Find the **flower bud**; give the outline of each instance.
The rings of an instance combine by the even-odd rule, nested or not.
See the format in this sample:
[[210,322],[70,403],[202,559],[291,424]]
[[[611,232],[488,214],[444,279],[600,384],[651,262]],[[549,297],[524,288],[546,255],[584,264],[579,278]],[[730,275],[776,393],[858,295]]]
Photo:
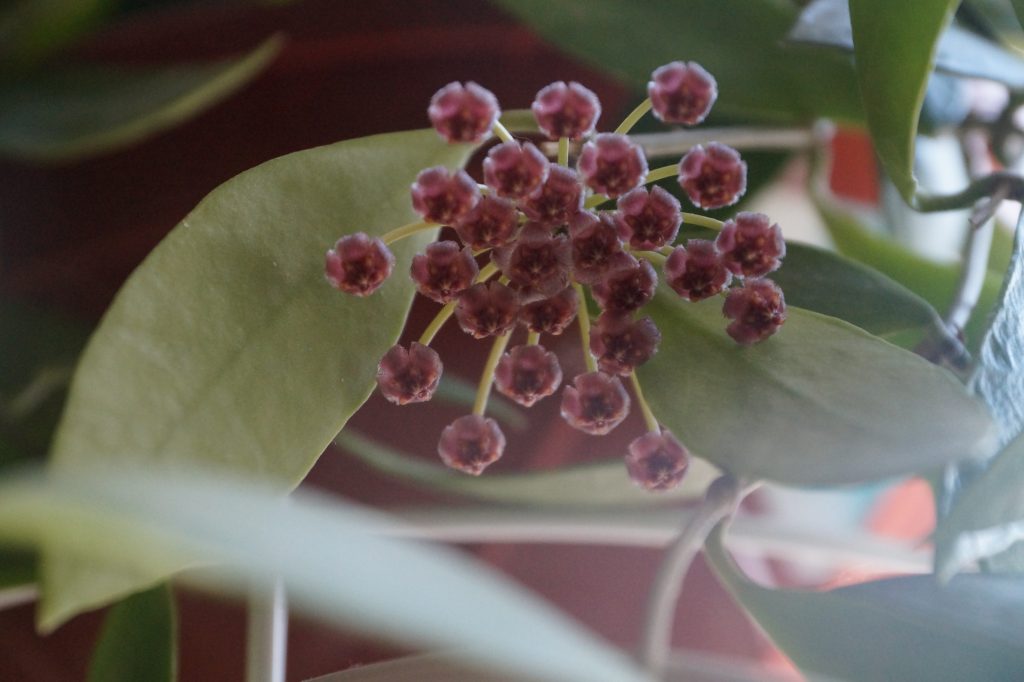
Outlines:
[[625,252],[616,256],[607,273],[593,285],[591,290],[594,297],[603,310],[618,313],[626,313],[636,310],[645,305],[653,298],[657,283],[657,275],[649,262],[643,259],[638,260]]
[[439,383],[443,368],[440,358],[435,350],[414,341],[408,350],[397,344],[388,350],[379,363],[376,378],[379,389],[386,399],[393,403],[400,405],[427,401],[431,399]]
[[603,212],[597,215],[589,212],[580,212],[570,225],[573,271],[576,281],[588,284],[596,282],[606,275],[609,269],[619,255],[623,253],[619,235],[622,229],[620,225],[621,219],[615,213]]
[[480,198],[479,187],[464,170],[450,171],[444,167],[438,166],[421,171],[411,189],[413,208],[427,221],[445,225],[452,224],[466,214],[476,205]]
[[626,193],[642,184],[648,172],[648,166],[642,148],[634,143],[626,136],[612,133],[600,133],[582,147],[576,167],[585,184],[595,192],[614,198]]
[[714,243],[708,240],[690,239],[686,245],[675,248],[666,261],[664,267],[666,281],[671,288],[682,297],[692,301],[699,301],[710,297],[720,292],[731,282],[732,274],[723,264]]
[[455,241],[441,241],[429,244],[424,254],[414,256],[411,266],[411,276],[417,286],[418,291],[432,300],[444,304],[454,299],[457,294],[471,286],[479,271],[477,264],[469,247],[460,248]]
[[768,216],[760,213],[740,212],[733,219],[726,221],[716,240],[716,244],[724,266],[736,275],[747,277],[761,277],[777,269],[781,264],[781,260],[785,255],[786,249],[779,224],[772,224]]
[[737,151],[726,145],[711,141],[705,146],[698,145],[689,150],[682,158],[679,165],[678,180],[681,187],[696,206],[707,210],[721,208],[735,204],[746,191],[747,167]]
[[505,437],[495,420],[476,415],[467,415],[457,419],[443,430],[438,445],[438,452],[443,462],[450,467],[474,476],[480,475],[486,467],[498,460],[502,456],[506,443]]
[[520,309],[519,318],[529,331],[543,334],[560,335],[576,317],[580,298],[572,287],[567,287],[560,292],[551,297],[525,304]]
[[649,432],[631,442],[626,457],[627,470],[631,479],[637,485],[649,491],[665,491],[676,487],[681,481],[688,467],[690,455],[687,449],[667,430],[662,430],[661,433]]
[[456,231],[463,243],[475,250],[501,246],[512,240],[518,228],[518,214],[514,202],[491,195],[487,195],[481,198],[474,208],[457,220],[454,225]]
[[529,407],[542,398],[552,395],[562,382],[562,372],[557,356],[538,344],[515,347],[501,357],[495,370],[494,381],[495,386],[500,392],[521,405]]
[[564,388],[561,406],[561,415],[571,426],[592,435],[603,435],[611,431],[625,419],[629,411],[630,399],[619,378],[609,376],[601,372],[591,372],[576,376],[572,385]]
[[328,282],[338,290],[358,296],[368,296],[381,286],[393,270],[395,259],[388,247],[378,238],[371,238],[366,234],[362,232],[340,238],[332,249],[326,252],[325,267],[325,275]]
[[538,223],[528,223],[513,244],[497,249],[493,252],[493,259],[503,274],[509,279],[511,287],[519,292],[522,300],[532,300],[551,296],[565,288],[569,282],[571,261],[571,249],[568,239],[563,235],[554,235]]
[[592,134],[601,112],[599,100],[593,92],[576,82],[555,82],[545,87],[538,92],[531,108],[541,131],[551,139],[566,137],[573,141]]
[[436,92],[432,98],[428,111],[428,115],[436,131],[448,142],[464,142],[473,143],[480,142],[487,138],[500,115],[500,111],[497,99],[490,91],[473,82],[469,82],[464,85],[453,81]]
[[695,62],[684,63],[678,60],[660,67],[653,72],[652,79],[648,84],[648,92],[655,116],[666,123],[678,123],[691,126],[702,122],[709,112],[717,97],[717,85],[715,80],[705,69]]
[[512,328],[515,324],[519,308],[519,298],[515,291],[496,281],[475,284],[459,294],[455,312],[456,318],[462,330],[478,339],[502,334]]
[[551,165],[547,179],[541,187],[520,202],[520,207],[527,217],[534,221],[550,227],[554,227],[566,224],[583,208],[583,191],[577,174],[572,170],[563,166]]
[[489,152],[483,163],[484,181],[499,196],[514,199],[522,199],[537,190],[546,179],[549,171],[549,162],[533,144],[528,142],[521,145],[516,140],[494,146]]
[[621,219],[621,224],[625,229],[622,238],[628,240],[631,248],[641,250],[656,250],[675,240],[681,223],[680,202],[668,192],[655,185],[650,191],[642,187],[633,190],[619,198],[617,205]]
[[730,290],[723,306],[723,314],[733,320],[727,327],[726,331],[739,345],[749,345],[762,341],[775,333],[786,320],[786,307],[783,293],[780,287],[769,279],[752,279],[746,281],[742,287]]
[[603,312],[590,331],[589,347],[592,354],[596,357],[599,368],[608,375],[628,376],[634,369],[650,360],[656,352],[661,339],[661,335],[654,322],[648,317],[633,321],[628,315]]

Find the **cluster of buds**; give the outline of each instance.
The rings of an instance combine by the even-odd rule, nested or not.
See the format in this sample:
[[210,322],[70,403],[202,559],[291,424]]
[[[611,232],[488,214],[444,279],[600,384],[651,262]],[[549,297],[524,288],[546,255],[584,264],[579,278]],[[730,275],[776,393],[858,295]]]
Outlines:
[[[559,358],[540,344],[541,335],[560,335],[577,319],[584,338],[584,358],[589,371],[575,377],[561,392],[561,415],[572,426],[591,435],[604,435],[624,421],[632,402],[623,380],[631,381],[649,430],[631,443],[625,463],[631,479],[646,490],[666,490],[679,483],[690,459],[686,448],[656,421],[644,402],[635,370],[654,356],[662,336],[653,320],[638,313],[655,295],[660,264],[666,284],[688,302],[722,295],[728,334],[742,346],[760,342],[777,331],[787,315],[781,289],[764,276],[778,268],[786,250],[779,227],[762,214],[742,212],[723,224],[716,239],[674,244],[686,214],[676,196],[658,186],[646,187],[652,179],[676,175],[682,193],[699,209],[721,208],[736,203],[746,189],[746,165],[735,150],[715,142],[691,148],[676,165],[650,172],[643,149],[627,136],[628,123],[613,133],[594,133],[602,109],[595,94],[578,83],[555,82],[539,91],[531,107],[541,134],[559,142],[558,163],[552,163],[532,142],[515,140],[501,124],[496,96],[475,83],[451,83],[435,93],[427,112],[435,130],[449,142],[482,143],[495,133],[502,141],[490,149],[483,163],[483,185],[463,171],[436,167],[421,171],[411,187],[412,206],[423,220],[376,239],[360,233],[344,237],[327,253],[326,276],[336,289],[359,296],[370,295],[391,274],[395,260],[386,244],[406,234],[443,225],[453,228],[459,239],[434,242],[412,260],[410,273],[419,293],[444,306],[418,343],[392,347],[380,361],[377,378],[381,393],[398,405],[431,399],[443,371],[440,356],[429,345],[438,328],[453,314],[462,330],[478,339],[495,338],[473,411],[444,428],[437,451],[448,466],[476,476],[503,454],[505,438],[496,422],[484,415],[491,386],[526,408],[558,391],[563,379]],[[673,62],[654,71],[648,87],[649,97],[626,121],[634,121],[650,109],[663,122],[691,126],[703,121],[718,95],[715,79],[696,63]],[[527,343],[508,348],[509,338],[520,324],[527,330]],[[602,311],[591,325],[586,292]],[[575,169],[569,166],[570,142],[579,145]]]

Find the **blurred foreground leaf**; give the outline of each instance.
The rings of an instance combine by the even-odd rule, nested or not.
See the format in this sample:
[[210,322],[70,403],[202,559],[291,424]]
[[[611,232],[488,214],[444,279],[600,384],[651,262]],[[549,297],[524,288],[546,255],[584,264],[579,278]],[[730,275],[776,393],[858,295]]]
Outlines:
[[[23,476],[0,481],[0,541],[60,549],[67,562],[78,562],[79,568],[100,567],[110,575],[157,576],[170,564],[203,568],[180,574],[183,583],[233,594],[244,594],[256,584],[282,579],[291,604],[315,617],[408,645],[456,649],[461,657],[491,669],[519,671],[545,680],[624,682],[644,680],[625,655],[598,641],[544,602],[462,554],[417,542],[405,542],[387,537],[398,531],[392,521],[340,501],[299,493],[284,501],[277,490],[214,477],[155,472],[134,475],[98,467],[89,472],[77,471],[71,475]],[[64,619],[60,605],[45,588],[39,622],[48,630]]]

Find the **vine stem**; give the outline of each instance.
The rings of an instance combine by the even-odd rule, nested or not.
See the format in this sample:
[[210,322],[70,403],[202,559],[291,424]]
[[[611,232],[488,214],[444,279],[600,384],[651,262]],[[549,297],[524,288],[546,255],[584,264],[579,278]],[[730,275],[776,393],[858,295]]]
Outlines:
[[649,594],[647,612],[644,623],[638,655],[639,663],[655,677],[661,677],[665,670],[670,651],[673,619],[685,577],[691,564],[709,534],[720,521],[732,516],[746,492],[740,481],[726,473],[711,484],[701,505],[683,527],[681,532],[667,549],[661,565]]
[[590,328],[590,322],[589,311],[587,306],[585,293],[582,286],[578,283],[574,283],[573,286],[579,298],[579,303],[577,315],[577,319],[580,332],[584,362],[588,372],[593,372],[597,371],[597,364],[589,350]]

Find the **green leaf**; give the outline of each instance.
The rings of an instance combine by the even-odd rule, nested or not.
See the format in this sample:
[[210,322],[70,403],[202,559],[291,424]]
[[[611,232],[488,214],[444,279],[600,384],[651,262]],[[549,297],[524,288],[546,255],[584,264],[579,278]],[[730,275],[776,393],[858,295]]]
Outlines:
[[991,575],[961,575],[946,586],[940,586],[932,576],[915,576],[870,582],[826,592],[765,589],[747,580],[724,552],[719,531],[710,538],[706,551],[718,576],[771,637],[804,670],[862,682],[905,680],[926,680],[930,682],[997,681],[1016,679],[1024,668],[1024,649],[1020,645],[1020,633],[1024,627],[1024,582]]
[[36,573],[37,559],[35,553],[11,550],[6,548],[0,551],[0,588],[5,588],[28,585],[36,582]]
[[857,78],[868,125],[879,158],[902,196],[910,203],[917,190],[917,182],[913,172],[914,144],[918,122],[928,80],[933,68],[939,37],[950,22],[960,0],[918,0],[912,3],[894,3],[889,0],[849,0]]
[[[935,56],[935,70],[948,74],[976,78],[983,78],[1003,83],[1017,89],[1024,87],[1024,58],[953,23],[940,37]],[[853,49],[852,29],[847,0],[814,0],[801,11],[798,21],[787,36],[787,41],[835,47],[849,51]]]
[[1000,430],[1001,444],[1006,443],[1024,431],[1024,370],[1019,363],[1024,351],[1024,228],[1024,215],[1018,223],[1010,262],[998,300],[998,305],[992,318],[978,355],[978,361],[971,383],[974,390],[987,404],[996,418]]
[[993,425],[986,411],[950,373],[843,321],[790,306],[786,323],[774,337],[752,347],[740,347],[726,334],[720,299],[689,303],[663,291],[648,308],[663,334],[657,358],[640,369],[644,390],[657,416],[698,455],[726,471],[747,479],[763,479],[800,486],[828,486],[868,481],[924,470],[966,457],[989,454],[994,446]]
[[784,121],[810,121],[822,115],[846,121],[858,121],[863,117],[849,60],[830,51],[816,51],[810,60],[805,50],[794,50],[781,44],[798,13],[791,3],[772,0],[648,0],[640,3],[629,0],[499,0],[499,5],[556,45],[619,78],[628,86],[638,89],[644,87],[654,69],[673,60],[696,60],[712,73],[719,83],[719,98],[714,111],[748,120],[755,118]]
[[247,55],[214,63],[145,68],[82,66],[52,67],[43,72],[0,87],[0,154],[40,162],[70,161],[123,147],[174,126],[221,101],[257,76],[279,51],[282,40],[276,37],[268,40]]
[[960,570],[979,560],[997,555],[1024,539],[1024,496],[1020,495],[1024,487],[1024,436],[1019,436],[991,462],[986,471],[973,481],[957,498],[947,517],[941,520],[935,536],[936,551],[935,560],[936,571],[942,579],[947,579]]
[[114,0],[7,0],[0,11],[0,72],[22,71],[38,63],[55,52],[68,45],[96,25],[111,8]]
[[87,680],[91,682],[173,682],[177,676],[177,623],[173,594],[168,586],[164,585],[133,595],[113,606],[106,616],[98,643],[93,653]]
[[[828,229],[840,252],[886,275],[920,296],[938,310],[946,310],[952,301],[960,275],[958,265],[939,264],[918,255],[891,239],[871,231],[854,215],[818,197],[815,202]],[[991,271],[986,276],[976,309],[964,331],[968,347],[978,349],[987,328],[989,316],[997,300],[1002,276]]]
[[[875,270],[830,251],[801,243],[789,242],[782,267],[771,275],[772,279],[782,287],[788,304],[844,320],[876,335],[888,335],[911,330],[922,331],[943,329],[941,320],[934,308],[919,296]],[[713,239],[715,234],[713,230],[685,225],[679,237]]]
[[[171,562],[204,568],[181,573],[180,582],[229,594],[244,594],[255,585],[280,578],[294,607],[314,617],[410,646],[455,649],[467,660],[492,669],[518,671],[546,680],[625,682],[645,680],[625,655],[598,641],[545,602],[463,554],[437,546],[395,539],[396,524],[353,505],[310,494],[296,493],[285,501],[278,491],[202,473],[185,476],[155,469],[135,474],[98,467],[90,472],[9,479],[0,482],[0,540],[58,548],[84,565],[100,565],[110,572],[158,574]],[[61,620],[45,591],[40,622],[47,630]]]
[[[361,299],[334,291],[323,280],[323,254],[340,235],[361,231],[377,234],[413,220],[407,189],[420,169],[436,165],[459,166],[471,148],[445,145],[431,129],[363,138],[285,156],[245,172],[216,189],[159,245],[126,283],[91,340],[78,367],[52,453],[55,468],[91,468],[103,463],[140,468],[155,466],[201,466],[259,477],[286,491],[296,485],[372,389],[378,358],[397,340],[415,291],[409,277],[394,276],[372,297]],[[132,576],[101,580],[87,571],[60,565],[59,556],[47,553],[43,567],[52,610],[68,615],[123,595],[140,585]],[[404,264],[435,235],[430,230],[394,244],[397,261]],[[171,561],[147,578],[154,581],[183,567],[180,561]]]
[[621,457],[595,464],[580,465],[552,471],[470,477],[452,472],[448,469],[397,452],[349,429],[341,432],[335,442],[375,469],[410,483],[431,489],[472,498],[505,504],[529,506],[590,507],[660,503],[699,499],[718,473],[714,468],[701,460],[693,460],[680,486],[663,494],[653,494],[639,489],[629,481]]
[[1014,11],[1017,16],[1019,22],[1024,26],[1024,0],[1011,0]]

